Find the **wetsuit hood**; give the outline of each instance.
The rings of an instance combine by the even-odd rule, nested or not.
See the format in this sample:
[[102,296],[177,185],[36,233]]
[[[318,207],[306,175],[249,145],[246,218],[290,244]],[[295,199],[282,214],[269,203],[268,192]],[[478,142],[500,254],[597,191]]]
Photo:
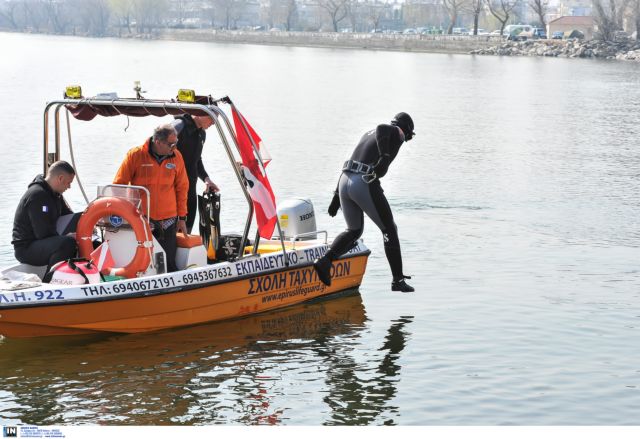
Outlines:
[[394,116],[391,122],[392,125],[397,126],[402,129],[405,136],[405,140],[408,141],[412,139],[415,134],[414,129],[414,124],[412,119],[408,114],[404,112],[400,112]]

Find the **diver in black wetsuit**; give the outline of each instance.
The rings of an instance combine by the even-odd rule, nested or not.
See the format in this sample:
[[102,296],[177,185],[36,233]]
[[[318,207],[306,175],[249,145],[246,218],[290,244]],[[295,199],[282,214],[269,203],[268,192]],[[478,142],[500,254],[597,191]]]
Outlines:
[[219,188],[210,178],[203,165],[202,156],[203,147],[206,139],[206,130],[215,122],[208,116],[192,116],[188,114],[176,116],[172,124],[178,134],[178,140],[177,147],[183,157],[189,182],[189,186],[187,204],[187,232],[191,233],[196,217],[197,199],[197,179],[200,178],[206,185],[206,192],[220,192]]
[[410,277],[403,274],[401,250],[397,230],[390,207],[380,184],[380,179],[387,173],[390,163],[395,159],[403,142],[411,140],[415,134],[413,121],[408,113],[397,113],[390,125],[386,124],[378,125],[376,129],[365,133],[356,147],[350,159],[344,164],[338,185],[328,211],[330,216],[334,217],[341,206],[348,228],[335,238],[325,256],[314,261],[314,266],[321,281],[327,285],[331,284],[330,272],[332,261],[348,251],[362,234],[364,225],[363,212],[367,214],[381,230],[383,234],[385,253],[393,275],[392,291],[411,292],[415,289],[404,281]]

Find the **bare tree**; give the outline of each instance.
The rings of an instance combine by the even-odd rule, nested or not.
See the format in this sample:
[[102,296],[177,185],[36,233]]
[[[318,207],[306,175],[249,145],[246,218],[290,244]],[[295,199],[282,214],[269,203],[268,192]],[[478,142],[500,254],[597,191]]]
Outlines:
[[185,18],[187,6],[186,4],[186,0],[174,0],[172,1],[173,7],[173,11],[175,12],[174,16],[177,20],[178,24],[182,25],[186,17]]
[[285,30],[290,31],[294,27],[298,20],[298,13],[297,4],[296,0],[286,0],[286,4],[285,11],[286,11]]
[[203,14],[206,18],[210,24],[210,28],[215,28],[215,22],[217,15],[216,4],[217,0],[207,0],[203,2],[204,7],[203,8]]
[[540,24],[540,26],[546,30],[547,27],[546,18],[549,8],[549,0],[529,0],[529,5],[534,12],[538,17]]
[[469,10],[473,16],[473,36],[477,36],[478,32],[479,20],[480,15],[484,9],[485,4],[484,0],[470,0],[468,7],[469,7]]
[[504,29],[511,15],[511,13],[517,4],[517,0],[486,0],[490,12],[501,24],[501,29],[500,27],[501,35],[504,31]]
[[469,0],[443,0],[443,5],[447,11],[449,16],[449,23],[446,34],[452,34],[453,27],[457,24],[458,17],[462,10],[467,4]]
[[346,17],[348,12],[348,8],[346,4],[348,0],[318,0],[318,6],[326,11],[330,16],[334,32],[338,32],[338,23]]
[[287,0],[269,0],[268,4],[263,8],[264,14],[263,22],[267,22],[268,28],[272,28],[277,25],[281,25],[285,26],[289,31],[289,27],[287,26],[289,1]]
[[125,26],[128,33],[131,34],[131,23],[133,11],[133,0],[109,0],[109,5],[112,12],[114,16],[117,21],[118,31],[118,36],[122,36],[122,30]]
[[36,32],[40,32],[47,22],[48,20],[45,4],[45,0],[25,0],[23,11],[25,24]]
[[138,32],[143,33],[145,32],[152,33],[153,29],[162,25],[163,19],[167,13],[168,9],[168,0],[133,0],[133,14],[135,18]]
[[246,8],[246,0],[215,0],[215,5],[216,9],[220,12],[225,24],[225,29],[231,29],[236,27],[237,21],[241,18],[242,14]]
[[14,30],[20,30],[22,27],[19,20],[18,15],[20,9],[24,7],[23,2],[16,0],[10,0],[4,2],[0,7],[0,18],[9,24],[10,28]]
[[623,29],[623,19],[625,12],[629,5],[631,0],[593,0],[594,18],[597,25],[600,38],[606,41],[611,41],[615,40],[615,35],[617,31]]
[[633,11],[635,24],[636,32],[636,41],[640,41],[640,0],[634,0],[633,7]]
[[366,14],[367,20],[371,23],[374,32],[378,30],[380,22],[385,12],[384,5],[379,3],[377,2],[369,2],[366,6]]
[[69,8],[69,2],[53,0],[46,0],[44,5],[51,28],[54,33],[60,34],[64,34],[67,28],[71,23],[71,11]]
[[220,14],[224,22],[224,29],[230,29],[231,25],[231,18],[233,14],[232,9],[233,11],[235,0],[215,0],[215,8]]
[[107,35],[111,11],[107,0],[84,0],[84,13],[88,15],[90,25],[89,32],[92,36],[102,37]]
[[357,29],[358,22],[358,18],[360,11],[361,7],[357,0],[346,0],[345,4],[347,11],[347,16],[349,20],[350,24],[350,30],[354,33]]

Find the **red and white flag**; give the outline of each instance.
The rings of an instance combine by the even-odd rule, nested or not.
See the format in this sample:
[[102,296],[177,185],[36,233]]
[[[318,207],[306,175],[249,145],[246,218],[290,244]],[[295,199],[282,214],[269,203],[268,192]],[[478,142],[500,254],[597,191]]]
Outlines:
[[[252,146],[251,138],[256,145],[265,167],[270,162],[271,158],[261,144],[261,139],[241,114],[232,106],[232,111],[233,119],[243,165],[242,170],[244,176],[247,182],[247,188],[253,202],[259,235],[266,239],[271,239],[277,220],[275,197],[266,175],[262,174],[260,167]],[[243,121],[247,129],[246,132],[241,121]]]
[[90,256],[92,260],[97,267],[100,272],[104,274],[109,274],[111,269],[115,264],[109,248],[108,242],[105,241],[91,253]]
[[[258,150],[265,169],[272,159],[266,147],[263,143],[262,140],[245,118],[236,110],[234,106],[232,109],[236,133],[239,133],[241,130],[241,135],[246,136],[245,132],[240,123],[240,117],[245,125]],[[250,147],[251,145],[250,141],[247,139]],[[238,129],[240,126],[240,130]]]

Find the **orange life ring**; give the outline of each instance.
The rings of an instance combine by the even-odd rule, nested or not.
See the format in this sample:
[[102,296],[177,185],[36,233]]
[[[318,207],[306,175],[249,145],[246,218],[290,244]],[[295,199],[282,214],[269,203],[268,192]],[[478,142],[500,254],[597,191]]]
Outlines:
[[133,278],[146,271],[150,264],[153,245],[153,241],[149,224],[139,210],[131,203],[123,199],[112,197],[105,197],[92,201],[87,207],[79,219],[76,232],[76,240],[78,244],[80,257],[89,259],[93,248],[91,237],[95,226],[101,218],[116,215],[121,217],[127,221],[133,229],[138,245],[133,259],[124,267],[111,269],[110,274],[129,278]]

